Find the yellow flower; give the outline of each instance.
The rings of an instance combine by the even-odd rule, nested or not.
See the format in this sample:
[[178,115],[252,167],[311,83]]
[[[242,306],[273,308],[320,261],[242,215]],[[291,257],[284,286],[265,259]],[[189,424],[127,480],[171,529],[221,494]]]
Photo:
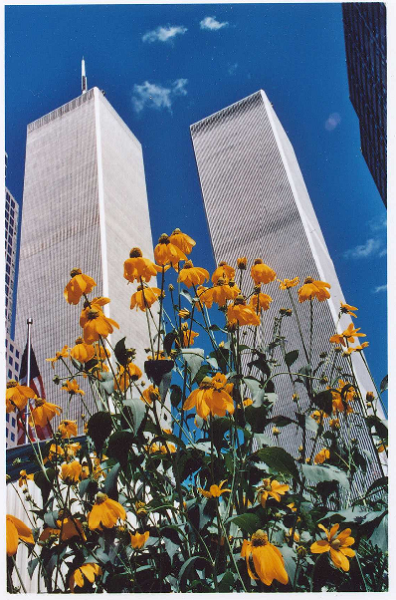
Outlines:
[[330,419],[329,424],[330,428],[334,430],[339,429],[341,428],[340,422],[338,418],[334,418],[336,419]]
[[245,408],[253,404],[253,400],[250,398],[246,398],[243,400],[243,404]]
[[388,444],[384,443],[386,444],[380,443],[382,444],[378,445],[377,450],[378,453],[381,453],[388,449]]
[[330,552],[330,558],[335,566],[345,571],[349,571],[349,561],[347,557],[355,557],[355,551],[348,547],[351,546],[355,541],[353,537],[350,537],[351,529],[346,529],[340,532],[336,538],[335,535],[339,528],[339,524],[334,524],[329,532],[322,524],[317,525],[325,532],[327,539],[325,540],[319,540],[313,543],[310,549],[312,553],[319,553]]
[[326,300],[330,298],[330,294],[327,288],[332,287],[328,283],[313,279],[313,277],[307,277],[304,282],[303,286],[298,290],[299,302],[301,303],[307,300],[311,300],[316,298],[321,302]]
[[258,488],[257,495],[260,502],[263,507],[266,507],[266,502],[269,496],[273,497],[277,502],[280,502],[281,496],[285,494],[289,489],[289,485],[280,483],[276,480],[264,479],[263,481],[263,485]]
[[331,342],[329,343],[339,344],[343,344],[341,345],[345,346],[345,342],[344,338],[342,334],[334,334],[334,335],[330,337],[329,341]]
[[260,325],[260,318],[251,305],[246,305],[245,299],[242,295],[238,295],[235,300],[234,303],[229,306],[227,310],[227,319],[230,324],[238,324],[239,326],[250,325],[256,326]]
[[[347,404],[354,400],[355,396],[355,388],[350,384],[340,379],[339,382],[339,387],[335,390],[331,390],[332,396],[332,408],[334,413],[336,414],[339,412],[345,412],[348,414],[353,412],[352,407]],[[341,392],[345,386],[350,386],[344,393],[342,398]]]
[[96,501],[91,511],[88,516],[88,526],[91,530],[99,528],[100,530],[101,526],[108,528],[113,528],[119,518],[122,520],[126,520],[126,512],[120,503],[111,499],[105,494],[99,492],[96,497]]
[[246,270],[247,266],[247,257],[241,257],[237,259],[237,266],[239,270]]
[[160,393],[158,389],[152,385],[149,386],[149,387],[145,389],[142,393],[143,399],[146,403],[150,405],[154,401],[160,401],[161,397]]
[[77,421],[67,420],[62,420],[58,427],[58,430],[61,435],[62,439],[67,438],[78,435],[77,434]]
[[213,284],[217,285],[218,281],[220,278],[226,283],[235,277],[235,269],[223,261],[219,263],[217,268],[214,272],[211,279]]
[[129,255],[131,257],[124,262],[124,278],[133,284],[134,280],[138,281],[142,280],[149,282],[152,276],[156,276],[162,269],[150,260],[142,257],[142,251],[138,248],[132,248]]
[[119,369],[117,375],[116,380],[118,387],[121,391],[125,391],[129,386],[131,381],[136,381],[142,377],[142,372],[138,366],[131,362],[126,365],[126,367],[119,365]]
[[358,316],[351,311],[356,311],[359,309],[356,307],[354,307],[344,303],[340,302],[340,312],[343,314],[347,314],[357,318],[357,317]]
[[293,502],[291,503],[287,505],[286,505],[292,512],[296,512],[297,511],[297,507],[295,507],[295,503]]
[[[287,542],[289,542],[292,534],[293,528],[290,528],[286,534],[285,532],[285,537]],[[293,540],[298,543],[300,541],[300,537],[299,533],[295,530],[293,536]]]
[[106,337],[114,331],[113,327],[119,328],[118,323],[111,319],[106,317],[100,309],[91,307],[86,309],[86,313],[81,315],[80,320],[80,324],[84,331],[83,332],[84,341],[89,344],[99,340],[100,336]]
[[74,379],[70,380],[67,380],[61,388],[62,390],[66,390],[68,392],[72,395],[76,394],[85,395],[85,392],[79,388],[77,381]]
[[166,265],[170,263],[174,268],[181,260],[185,261],[187,258],[182,250],[173,243],[170,240],[169,236],[166,234],[162,234],[159,239],[157,245],[154,250],[154,256],[157,263],[162,266]]
[[276,280],[280,282],[279,288],[282,290],[286,290],[289,289],[298,285],[299,281],[299,277],[295,277],[294,279],[287,279],[287,278],[283,280],[278,279]]
[[255,285],[262,284],[266,284],[275,280],[276,274],[274,270],[267,265],[263,263],[262,259],[255,259],[254,264],[251,268],[251,276],[254,281]]
[[26,486],[27,484],[27,480],[32,480],[34,479],[34,475],[32,474],[28,474],[27,475],[26,470],[21,470],[20,473],[19,482],[18,480],[19,486],[19,487]]
[[326,448],[321,449],[319,452],[314,458],[314,464],[323,464],[326,460],[330,458],[330,451]]
[[[182,348],[186,348],[193,345],[194,343],[194,338],[198,337],[200,335],[199,334],[189,329],[188,325],[187,323],[183,323],[181,327],[182,339]],[[176,345],[180,347],[180,342],[176,339]]]
[[181,319],[186,319],[190,317],[191,315],[190,311],[188,309],[184,308],[180,310],[179,309],[178,314]]
[[184,284],[188,287],[195,285],[200,285],[209,279],[209,272],[205,269],[198,267],[194,267],[192,261],[189,260],[185,262],[182,268],[179,272],[178,281]]
[[12,379],[7,382],[6,389],[6,412],[10,413],[15,411],[15,406],[20,412],[25,408],[29,398],[34,398],[36,394],[30,387],[19,385],[17,381]]
[[322,410],[316,410],[310,415],[318,424],[322,425],[323,423],[324,418],[328,418],[330,416]]
[[33,538],[31,529],[27,526],[19,519],[11,515],[6,515],[6,551],[8,556],[12,556],[16,554],[19,542],[20,539],[30,544],[34,544],[35,543]]
[[265,311],[269,309],[272,301],[272,299],[269,295],[262,293],[258,293],[260,294],[254,294],[251,296],[249,304],[253,308],[256,313],[261,309]]
[[131,540],[131,544],[134,549],[142,549],[147,541],[149,537],[149,531],[147,531],[142,534],[141,534],[137,532],[134,536],[131,532],[130,534]]
[[[271,585],[274,579],[285,585],[288,583],[288,575],[285,569],[283,556],[279,550],[268,541],[268,537],[263,530],[257,530],[252,536],[251,541],[244,540],[241,551],[241,556],[246,558],[247,569],[250,577],[255,580],[259,579],[267,586]],[[253,572],[250,566],[250,557],[252,557],[255,571],[257,576]]]
[[153,303],[157,301],[161,294],[161,290],[158,288],[151,288],[143,285],[139,285],[136,292],[131,296],[130,309],[134,309],[136,306],[136,311],[139,307],[143,311],[151,307]]
[[69,586],[72,593],[74,593],[75,586],[83,588],[86,579],[91,583],[95,582],[96,577],[102,574],[102,569],[98,564],[94,563],[85,563],[73,572],[69,579]]
[[349,343],[353,343],[355,342],[355,338],[362,337],[366,337],[366,334],[358,333],[359,332],[361,328],[357,328],[357,330],[354,326],[352,322],[348,327],[342,334],[348,341]]
[[50,358],[44,359],[47,361],[52,363],[52,368],[54,368],[55,364],[53,364],[62,358],[67,358],[69,355],[69,349],[67,345],[65,345],[61,351],[56,352],[56,354],[54,358]]
[[39,398],[35,398],[35,408],[31,412],[31,417],[29,418],[29,422],[31,426],[35,425],[44,428],[56,415],[60,415],[62,411],[61,407],[57,405],[50,403],[43,399]]
[[219,373],[214,378],[206,377],[203,379],[198,388],[191,393],[183,405],[183,410],[188,410],[195,407],[198,415],[205,420],[210,415],[225,416],[227,410],[231,415],[234,411],[234,404],[232,399],[227,390],[227,381],[225,376]]
[[66,445],[66,451],[68,456],[75,456],[77,453],[81,448],[81,444],[77,442],[73,442],[75,443],[70,443]]
[[200,302],[208,308],[212,307],[213,302],[217,303],[220,306],[224,306],[228,300],[232,300],[236,298],[240,292],[239,288],[235,285],[231,285],[222,278],[218,278],[216,284],[211,288],[207,289],[201,293],[199,288],[197,291]]
[[87,275],[83,274],[80,269],[74,268],[70,273],[71,279],[66,286],[64,292],[64,296],[67,302],[74,305],[78,304],[82,295],[90,293],[96,285],[96,281]]
[[225,484],[227,480],[223,480],[219,485],[220,486],[215,485],[211,485],[209,491],[206,491],[201,488],[198,488],[198,492],[204,496],[208,498],[216,498],[220,497],[223,493],[227,492],[231,492],[231,489],[225,488],[223,490],[223,485]]
[[141,501],[137,501],[134,506],[136,514],[147,514],[147,510],[146,505],[145,503]]
[[191,237],[186,234],[182,233],[180,229],[176,228],[172,233],[169,239],[172,244],[179,248],[182,252],[186,254],[190,254],[192,250],[196,243]]
[[88,362],[93,359],[95,355],[95,351],[94,347],[90,344],[86,344],[80,336],[75,341],[75,345],[70,351],[70,356],[74,359],[83,364]]
[[62,480],[69,484],[74,484],[78,482],[81,478],[82,468],[81,464],[76,460],[69,463],[62,464],[61,469],[61,476]]
[[57,459],[65,454],[64,451],[61,446],[55,444],[51,444],[49,451],[48,457],[51,462],[54,458]]

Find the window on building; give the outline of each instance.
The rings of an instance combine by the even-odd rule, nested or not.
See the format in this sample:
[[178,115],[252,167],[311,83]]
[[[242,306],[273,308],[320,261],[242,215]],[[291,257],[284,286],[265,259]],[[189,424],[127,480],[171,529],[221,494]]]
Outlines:
[[8,371],[8,378],[11,379],[12,377],[12,372],[10,368]]
[[8,264],[6,264],[6,271],[9,275],[10,273],[10,265]]
[[10,438],[11,436],[11,441],[14,442],[15,440],[15,434],[13,433],[12,432]]
[[11,343],[10,346],[10,352],[14,353],[12,352],[14,352],[14,347]]
[[9,432],[7,428],[6,429],[6,436],[8,439],[8,434]]
[[16,423],[16,419],[13,417],[12,416],[11,423],[12,427],[15,427]]
[[14,365],[13,364],[13,359],[10,355],[8,361],[10,366]]
[[16,350],[15,353],[16,358],[19,359],[20,354],[18,350]]
[[8,413],[6,413],[6,421],[9,422],[10,416],[10,414]]
[[5,280],[8,285],[10,281],[10,279],[9,274],[8,276],[6,273]]
[[15,362],[14,366],[16,371],[18,372],[19,370],[19,363],[15,361]]

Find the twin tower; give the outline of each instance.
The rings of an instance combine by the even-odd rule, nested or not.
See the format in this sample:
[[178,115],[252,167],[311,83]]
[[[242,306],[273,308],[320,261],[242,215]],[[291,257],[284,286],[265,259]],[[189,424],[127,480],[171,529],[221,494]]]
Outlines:
[[[120,323],[120,334],[117,329],[110,339],[113,345],[123,336],[127,335],[127,346],[137,348],[137,363],[142,365],[146,355],[143,349],[148,346],[145,315],[140,311],[131,316],[129,306],[132,290],[123,277],[123,263],[132,247],[140,247],[145,257],[153,258],[153,249],[141,145],[98,88],[93,88],[72,101],[28,125],[19,279],[16,341],[22,349],[26,342],[26,319],[33,317],[32,343],[45,384],[48,400],[63,406],[67,418],[78,420],[81,432],[81,402],[74,397],[69,406],[68,394],[52,383],[54,372],[46,359],[53,356],[65,345],[72,346],[80,334],[79,317],[81,307],[66,304],[62,294],[71,269],[77,267],[94,278],[98,282],[93,294],[111,297],[111,303],[105,307],[108,316]],[[246,256],[250,264],[259,256],[276,271],[279,279],[311,276],[331,283],[331,300],[315,304],[315,328],[314,352],[317,356],[334,331],[343,295],[292,146],[265,93],[260,91],[192,125],[191,133],[215,260],[235,264],[237,257]],[[287,302],[286,293],[273,283],[269,292],[274,300],[270,311],[264,315],[260,337],[269,341],[274,317]],[[294,412],[290,379],[279,377],[276,390],[279,396],[277,411],[284,414]],[[300,349],[300,356],[295,368],[304,364],[301,342],[286,318],[283,333],[288,341],[288,350]],[[373,386],[357,356],[355,374],[363,396]],[[309,307],[302,304],[300,314],[303,329],[308,331]],[[341,331],[349,325],[350,317],[342,316],[339,326]]]

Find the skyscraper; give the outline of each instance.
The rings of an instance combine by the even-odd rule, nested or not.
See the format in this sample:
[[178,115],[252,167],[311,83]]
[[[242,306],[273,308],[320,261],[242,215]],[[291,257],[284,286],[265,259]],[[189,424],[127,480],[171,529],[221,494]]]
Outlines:
[[[106,315],[120,323],[120,331],[116,330],[111,338],[113,344],[126,335],[126,345],[137,350],[137,361],[142,363],[145,356],[143,350],[147,346],[146,321],[142,312],[131,315],[129,306],[132,289],[123,277],[123,263],[132,247],[140,247],[144,256],[152,257],[152,242],[141,145],[98,88],[93,88],[70,102],[28,125],[27,138],[17,316],[17,340],[22,348],[26,343],[26,318],[33,317],[32,343],[49,400],[64,407],[63,415],[77,420],[83,411],[80,398],[72,397],[69,410],[69,395],[51,382],[55,372],[45,359],[53,356],[65,345],[72,346],[82,330],[79,325],[81,306],[68,305],[63,296],[64,287],[69,280],[71,269],[76,267],[94,278],[97,284],[92,295],[110,297],[112,302],[104,307]],[[84,399],[92,409],[90,392]],[[84,381],[81,377],[78,382],[84,389]]]
[[[313,302],[314,318],[313,357],[329,349],[328,339],[334,334],[341,301],[345,302],[336,273],[310,199],[292,146],[266,94],[262,90],[192,125],[191,132],[208,224],[216,262],[225,261],[235,265],[237,257],[246,256],[251,264],[258,257],[275,270],[279,279],[299,277],[302,283],[307,275],[331,283],[331,298],[327,302]],[[265,291],[274,299],[270,310],[264,313],[259,338],[261,344],[268,344],[271,340],[274,317],[281,307],[290,305],[287,292],[280,290],[277,282],[265,286]],[[275,389],[278,399],[273,412],[294,417],[295,406],[291,399],[294,389],[288,376],[276,378]],[[283,319],[282,334],[288,342],[286,352],[299,349],[299,356],[293,367],[294,371],[308,364],[294,319]],[[372,383],[358,355],[353,360],[356,378],[363,395],[372,388]],[[308,302],[297,307],[303,331],[309,332],[310,315]],[[355,435],[371,453],[373,449],[367,433],[358,427],[359,423],[355,420],[352,428]],[[279,438],[281,444],[295,451],[298,443],[290,439],[290,433],[285,429]],[[343,315],[340,320],[339,331],[344,330],[350,322],[350,317]],[[297,384],[303,406],[307,406],[307,399],[303,397],[304,386]],[[342,367],[341,357],[336,366]]]
[[385,4],[378,2],[344,2],[342,6],[350,99],[359,119],[361,143],[361,150],[374,180],[385,205],[387,204],[387,132],[386,128],[387,116],[386,31],[386,9]]
[[15,275],[19,216],[19,205],[6,187],[5,190],[5,257],[6,261],[5,266],[5,308],[6,330],[9,335],[12,335],[13,325],[14,298],[15,288]]

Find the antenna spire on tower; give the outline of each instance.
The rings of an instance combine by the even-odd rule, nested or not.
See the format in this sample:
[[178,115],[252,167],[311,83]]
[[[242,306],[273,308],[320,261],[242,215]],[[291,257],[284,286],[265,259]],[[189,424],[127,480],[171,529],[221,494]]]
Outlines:
[[84,94],[86,93],[88,88],[86,72],[85,65],[85,61],[84,57],[82,57],[81,68],[81,84],[82,94]]

